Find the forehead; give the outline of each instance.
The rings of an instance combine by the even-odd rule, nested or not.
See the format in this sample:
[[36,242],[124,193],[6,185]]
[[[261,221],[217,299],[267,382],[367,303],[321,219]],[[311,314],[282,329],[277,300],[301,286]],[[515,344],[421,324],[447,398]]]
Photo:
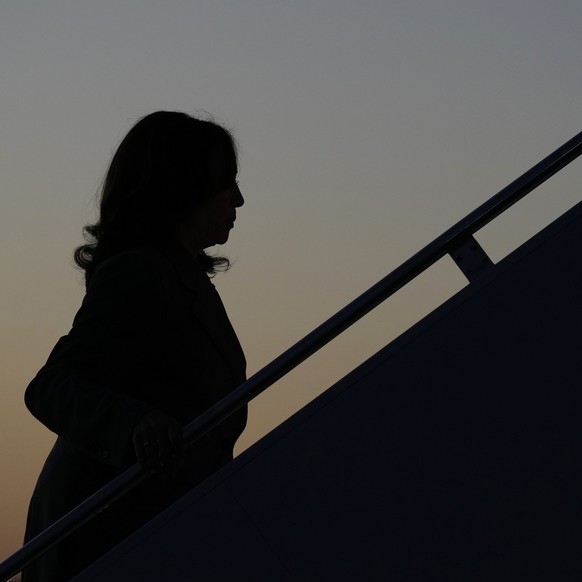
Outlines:
[[234,179],[238,172],[238,167],[236,155],[232,147],[223,146],[212,151],[208,158],[208,168],[213,179],[221,181]]

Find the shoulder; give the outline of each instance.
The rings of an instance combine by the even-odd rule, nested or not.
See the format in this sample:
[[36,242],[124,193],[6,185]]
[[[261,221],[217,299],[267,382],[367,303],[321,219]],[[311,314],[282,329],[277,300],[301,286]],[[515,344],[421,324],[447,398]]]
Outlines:
[[208,276],[199,261],[180,246],[167,244],[163,246],[144,246],[120,253],[103,262],[96,269],[88,289],[96,287],[105,282],[115,281],[119,283],[125,282],[128,286],[157,280],[172,284],[179,284],[189,287],[191,291],[196,291],[210,284]]
[[161,281],[164,277],[163,268],[164,259],[154,247],[142,247],[118,254],[102,262],[95,270],[87,289],[81,308],[76,315],[73,327],[78,329],[80,325],[88,323],[96,327],[111,326],[111,322],[121,322],[139,318],[146,312],[150,320],[158,310],[157,306],[163,301],[163,285]]
[[106,319],[120,321],[136,319],[145,313],[150,318],[168,311],[183,310],[186,305],[192,305],[197,298],[206,295],[212,286],[204,270],[195,257],[189,255],[185,249],[169,245],[160,247],[152,246],[144,246],[120,253],[104,261],[96,269],[90,282],[80,311],[77,315],[75,323],[79,324],[86,315],[91,315],[94,320],[102,316]]
[[104,261],[96,268],[87,289],[87,295],[101,295],[111,293],[118,295],[130,294],[129,295],[159,292],[169,284],[177,283],[178,277],[170,260],[162,249],[152,246],[144,246],[120,253]]
[[98,265],[89,285],[89,288],[93,287],[104,280],[108,280],[112,277],[119,280],[130,280],[134,277],[146,277],[154,275],[156,268],[162,258],[161,252],[154,247],[144,246],[117,254]]
[[165,305],[176,302],[193,301],[200,293],[205,294],[212,286],[207,275],[197,259],[182,248],[174,245],[164,246],[144,246],[120,253],[104,261],[95,270],[87,289],[84,306],[96,305],[100,308],[133,311],[139,311],[155,305]]

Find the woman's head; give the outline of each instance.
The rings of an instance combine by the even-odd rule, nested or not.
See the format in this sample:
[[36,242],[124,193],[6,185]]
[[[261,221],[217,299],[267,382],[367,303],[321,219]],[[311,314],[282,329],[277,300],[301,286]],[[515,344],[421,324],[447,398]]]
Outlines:
[[[191,222],[190,217],[208,206],[214,195],[234,187],[238,170],[236,146],[230,133],[215,122],[194,118],[182,112],[159,111],[141,118],[126,135],[114,155],[104,181],[101,196],[99,221],[84,228],[90,243],[78,248],[75,253],[75,262],[86,271],[87,280],[100,262],[118,253],[138,246],[167,242],[184,230],[184,224]],[[204,255],[207,269],[211,273],[217,265],[228,263],[225,259],[212,260]]]

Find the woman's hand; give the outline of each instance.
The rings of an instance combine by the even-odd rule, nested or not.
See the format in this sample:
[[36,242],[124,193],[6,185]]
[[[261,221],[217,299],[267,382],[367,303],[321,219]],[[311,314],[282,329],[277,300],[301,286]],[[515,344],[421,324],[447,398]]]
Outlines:
[[136,456],[138,462],[144,470],[151,471],[164,481],[175,478],[183,460],[183,450],[182,427],[176,419],[158,410],[152,410],[144,415],[133,429],[132,438]]

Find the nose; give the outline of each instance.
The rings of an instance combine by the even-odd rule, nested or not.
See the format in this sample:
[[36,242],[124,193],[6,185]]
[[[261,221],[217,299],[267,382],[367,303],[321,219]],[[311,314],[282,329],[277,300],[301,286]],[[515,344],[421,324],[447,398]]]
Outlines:
[[245,201],[239,187],[238,188],[238,184],[235,189],[234,195],[234,199],[233,203],[236,208],[243,206]]

